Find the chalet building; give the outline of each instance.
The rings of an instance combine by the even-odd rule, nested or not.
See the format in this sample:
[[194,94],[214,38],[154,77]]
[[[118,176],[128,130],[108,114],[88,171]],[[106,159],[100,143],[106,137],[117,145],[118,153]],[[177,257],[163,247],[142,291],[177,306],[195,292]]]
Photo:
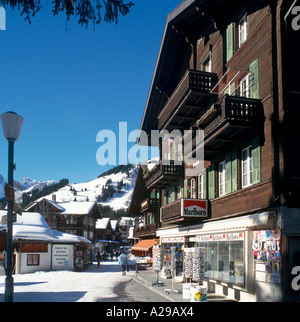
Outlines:
[[[183,248],[198,246],[205,247],[207,267],[206,278],[209,290],[223,293],[227,296],[242,301],[283,301],[299,298],[299,292],[292,289],[292,269],[300,264],[300,155],[297,150],[300,142],[298,129],[300,84],[297,78],[300,73],[299,53],[295,46],[299,39],[299,31],[295,27],[294,0],[246,0],[237,2],[232,0],[184,0],[168,17],[141,125],[140,144],[145,144],[144,133],[150,138],[152,129],[171,133],[166,140],[149,140],[148,144],[160,147],[160,161],[155,167],[149,168],[142,174],[146,190],[137,188],[138,202],[132,204],[144,216],[145,224],[148,224],[149,213],[153,213],[157,227],[156,234],[164,251],[171,246],[176,246],[176,276],[184,279],[183,260]],[[197,165],[197,159],[192,164],[185,162],[188,154],[184,153],[185,131],[191,131],[193,140],[188,152],[190,157],[200,151],[197,133],[203,133],[204,165],[198,173],[189,170]],[[159,213],[150,209],[151,196],[159,197]],[[144,232],[136,231],[142,238]],[[137,184],[142,186],[141,177]]]
[[50,228],[63,232],[80,236],[88,239],[94,242],[95,236],[95,228],[96,220],[102,218],[96,202],[70,202],[56,203],[55,200],[50,200],[43,198],[43,199],[30,203],[25,209],[25,211],[41,213],[46,220]]

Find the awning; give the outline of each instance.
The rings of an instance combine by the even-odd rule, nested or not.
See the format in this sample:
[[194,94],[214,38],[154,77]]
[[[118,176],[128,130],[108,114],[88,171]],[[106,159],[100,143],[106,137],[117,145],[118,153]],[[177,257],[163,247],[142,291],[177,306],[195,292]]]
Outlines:
[[138,243],[134,246],[133,245],[132,250],[141,251],[148,251],[156,244],[156,240],[142,240],[142,241]]

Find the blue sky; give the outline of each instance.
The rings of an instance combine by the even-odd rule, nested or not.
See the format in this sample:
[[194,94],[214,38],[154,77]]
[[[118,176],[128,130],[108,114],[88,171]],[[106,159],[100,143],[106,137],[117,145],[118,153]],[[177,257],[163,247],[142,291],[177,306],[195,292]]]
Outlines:
[[[113,130],[118,135],[119,122],[128,122],[128,132],[139,129],[165,25],[167,16],[182,0],[134,0],[135,5],[127,17],[120,17],[118,25],[102,23],[96,26],[96,31],[91,25],[88,29],[79,26],[74,18],[69,22],[67,32],[65,14],[54,17],[51,12],[51,2],[47,3],[32,21],[31,25],[16,11],[6,10],[6,31],[0,31],[0,113],[14,111],[23,116],[25,120],[20,139],[15,145],[15,160],[16,164],[15,179],[19,180],[25,176],[38,180],[47,180],[68,178],[71,183],[91,180],[110,167],[102,167],[97,164],[96,153],[101,144],[96,142],[97,133],[104,129]],[[0,129],[0,174],[7,178],[7,144]]]

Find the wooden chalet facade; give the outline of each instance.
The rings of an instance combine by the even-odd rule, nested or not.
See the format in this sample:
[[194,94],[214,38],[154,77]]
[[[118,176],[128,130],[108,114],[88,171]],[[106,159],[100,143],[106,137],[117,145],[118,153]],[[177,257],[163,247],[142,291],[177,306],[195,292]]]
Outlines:
[[55,200],[49,200],[44,198],[44,199],[29,204],[25,209],[25,211],[36,212],[41,213],[47,222],[51,229],[53,229],[86,238],[92,241],[95,239],[95,230],[96,220],[102,218],[96,202],[72,202],[56,203]]
[[133,233],[133,237],[140,240],[151,239],[156,238],[156,230],[160,227],[159,212],[159,193],[157,189],[155,189],[148,191],[145,185],[144,172],[146,168],[141,165],[140,164],[131,202],[128,211],[130,215],[135,216],[142,217],[142,222],[136,223]]
[[[194,246],[205,247],[208,267],[206,275],[209,289],[218,291],[238,300],[253,301],[283,301],[300,297],[291,287],[293,267],[300,265],[300,157],[297,151],[300,141],[298,128],[300,83],[297,79],[300,71],[299,52],[294,47],[299,38],[299,31],[293,29],[293,9],[296,4],[291,0],[246,0],[237,2],[232,0],[185,0],[169,14],[166,25],[140,129],[150,137],[152,130],[180,131],[184,140],[184,131],[203,131],[204,167],[197,175],[187,176],[187,167],[183,161],[183,143],[169,136],[166,142],[161,141],[154,144],[160,148],[160,162],[138,179],[131,212],[149,213],[149,194],[153,191],[159,191],[159,219],[156,223],[156,235],[163,247],[176,246],[179,254],[183,247]],[[184,216],[183,209],[185,201],[205,201],[206,213],[194,211],[195,216]],[[198,146],[195,134],[189,154],[197,152]],[[167,154],[162,152],[164,143],[167,147]],[[275,240],[277,246],[269,247]],[[142,231],[135,232],[142,237]]]

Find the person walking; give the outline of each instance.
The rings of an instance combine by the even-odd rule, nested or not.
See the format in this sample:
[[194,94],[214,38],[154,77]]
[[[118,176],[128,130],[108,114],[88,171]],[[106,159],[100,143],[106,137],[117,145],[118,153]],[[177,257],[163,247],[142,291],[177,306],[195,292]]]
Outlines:
[[122,276],[125,276],[126,274],[127,262],[127,257],[122,250],[121,254],[118,259],[118,263],[121,265],[122,271]]
[[96,256],[98,268],[100,267],[101,259],[101,255],[99,251]]

